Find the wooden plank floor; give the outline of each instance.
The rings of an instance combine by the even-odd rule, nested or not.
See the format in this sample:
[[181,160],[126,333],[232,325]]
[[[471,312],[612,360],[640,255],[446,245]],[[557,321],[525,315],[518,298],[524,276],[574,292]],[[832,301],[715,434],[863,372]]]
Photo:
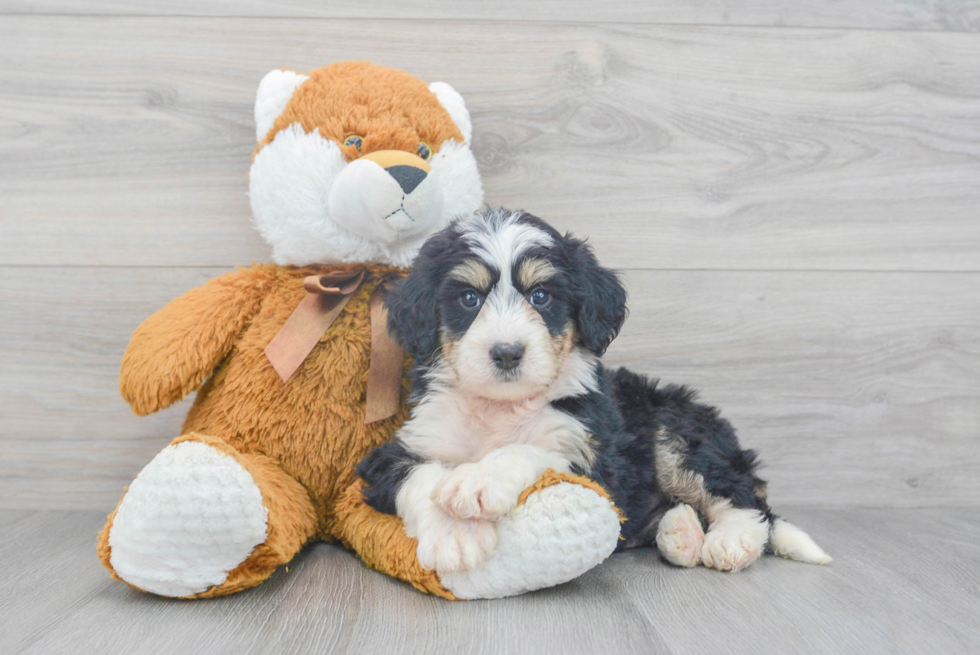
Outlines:
[[95,558],[94,537],[105,517],[96,511],[0,511],[0,617],[0,652],[7,653],[291,653],[641,653],[977,653],[980,646],[980,509],[909,510],[887,509],[839,511],[797,508],[784,514],[809,530],[836,559],[829,567],[816,567],[767,556],[748,570],[731,576],[704,569],[685,570],[669,567],[650,549],[619,554],[571,584],[510,599],[453,603],[428,596],[363,567],[351,554],[334,545],[314,544],[262,586],[233,596],[205,601],[177,601],[143,594],[111,579]]

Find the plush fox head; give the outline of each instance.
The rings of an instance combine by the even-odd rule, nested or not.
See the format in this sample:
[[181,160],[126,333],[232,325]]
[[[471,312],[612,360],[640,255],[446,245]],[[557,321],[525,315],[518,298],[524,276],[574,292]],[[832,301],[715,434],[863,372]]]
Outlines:
[[438,81],[428,86],[405,72],[361,62],[342,62],[303,74],[280,69],[268,73],[259,84],[255,107],[257,145],[250,173],[250,194],[254,224],[272,248],[276,263],[302,265],[316,263],[369,262],[408,266],[424,240],[447,225],[456,216],[475,212],[483,203],[483,191],[470,143],[473,129],[462,97],[449,85]]

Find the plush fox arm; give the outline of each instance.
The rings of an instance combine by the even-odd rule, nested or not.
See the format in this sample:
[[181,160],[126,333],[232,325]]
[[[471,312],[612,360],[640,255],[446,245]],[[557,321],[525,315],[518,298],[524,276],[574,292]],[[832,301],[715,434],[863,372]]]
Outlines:
[[258,309],[262,296],[262,276],[254,269],[242,269],[217,277],[177,298],[151,316],[136,329],[124,355],[120,375],[120,393],[136,413],[143,416],[169,406],[200,386],[229,351],[245,326]]

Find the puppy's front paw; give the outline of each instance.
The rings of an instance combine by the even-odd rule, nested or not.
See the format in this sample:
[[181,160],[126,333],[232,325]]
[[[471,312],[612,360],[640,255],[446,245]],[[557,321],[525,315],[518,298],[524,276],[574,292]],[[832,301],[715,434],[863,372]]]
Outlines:
[[459,521],[446,517],[442,520],[436,521],[417,535],[418,543],[417,557],[422,567],[442,573],[455,573],[467,571],[482,566],[486,558],[496,545],[496,528],[492,523],[480,520],[469,520]]
[[516,505],[520,491],[514,492],[495,480],[477,463],[470,463],[457,466],[433,491],[432,500],[449,515],[457,520],[472,519],[493,520],[513,509]]

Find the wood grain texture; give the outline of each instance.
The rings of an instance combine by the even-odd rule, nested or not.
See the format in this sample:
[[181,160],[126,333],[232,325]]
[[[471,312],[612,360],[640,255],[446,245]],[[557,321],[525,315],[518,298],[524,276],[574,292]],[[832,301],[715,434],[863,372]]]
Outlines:
[[[740,431],[744,445],[760,450],[773,504],[840,506],[975,506],[980,495],[978,432],[980,409],[980,275],[947,273],[628,271],[632,315],[605,361],[701,389],[705,400],[721,407]],[[135,416],[118,396],[118,365],[132,331],[144,318],[176,296],[225,269],[0,267],[0,414],[5,418],[0,440],[0,507],[111,508],[131,479],[179,431],[189,401],[144,419]]]
[[598,12],[595,4],[587,0],[551,0],[540,2],[505,0],[490,3],[475,1],[435,2],[424,0],[388,0],[369,2],[298,0],[210,0],[206,3],[187,0],[156,1],[110,0],[3,0],[0,4],[0,14],[57,14],[286,17],[548,21],[731,25],[752,26],[841,27],[875,29],[903,29],[980,32],[980,4],[973,0],[862,0],[858,2],[769,0],[746,3],[733,0],[713,0],[694,2],[687,0],[635,0],[606,3]]
[[510,599],[453,603],[422,595],[401,583],[365,569],[349,552],[323,543],[310,548],[258,588],[237,595],[204,601],[174,601],[143,594],[110,579],[94,555],[94,535],[105,518],[98,512],[0,512],[1,586],[0,648],[4,652],[195,653],[498,653],[559,652],[571,655],[602,653],[884,653],[973,653],[980,647],[980,634],[975,619],[980,579],[980,514],[977,509],[907,510],[793,510],[791,516],[835,556],[833,564],[820,568],[768,557],[737,575],[669,567],[647,548],[616,556],[570,584]]
[[310,68],[347,57],[400,65],[426,80],[447,79],[467,98],[475,124],[474,144],[490,201],[527,209],[593,239],[607,265],[657,269],[980,270],[980,66],[980,43],[973,34],[476,21],[361,21],[188,18],[0,16],[0,265],[233,265],[267,257],[268,250],[249,227],[246,189],[252,142],[251,104],[259,77],[274,67]]

